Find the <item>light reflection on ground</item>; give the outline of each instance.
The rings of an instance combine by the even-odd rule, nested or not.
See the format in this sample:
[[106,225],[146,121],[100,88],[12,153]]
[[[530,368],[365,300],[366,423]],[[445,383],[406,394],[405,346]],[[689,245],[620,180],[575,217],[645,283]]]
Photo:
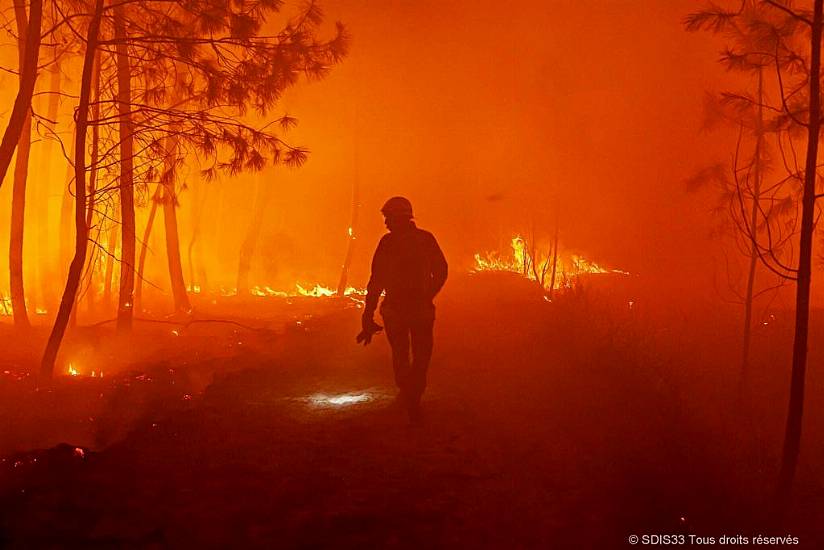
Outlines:
[[335,406],[333,407],[347,406],[372,400],[371,394],[367,393],[351,393],[347,394],[332,395],[320,394],[315,394],[309,397],[309,401],[312,405],[319,406]]
[[390,398],[387,394],[378,390],[371,390],[365,390],[338,394],[316,393],[304,398],[308,405],[315,408],[341,408],[375,401],[384,400]]

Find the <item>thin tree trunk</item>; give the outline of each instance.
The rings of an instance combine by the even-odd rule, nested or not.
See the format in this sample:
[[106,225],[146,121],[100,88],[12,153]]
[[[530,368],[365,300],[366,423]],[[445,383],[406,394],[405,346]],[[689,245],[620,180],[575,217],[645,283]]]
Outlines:
[[193,216],[194,217],[192,234],[187,249],[187,258],[190,284],[193,290],[198,286],[205,285],[205,281],[202,276],[203,268],[200,259],[200,254],[198,251],[198,269],[195,269],[194,252],[195,245],[200,239],[202,215],[206,201],[206,190],[201,183],[195,187],[194,209]]
[[549,292],[549,299],[552,300],[554,293],[557,269],[557,262],[559,250],[558,249],[559,227],[559,222],[556,214],[555,231],[553,241],[553,252],[551,274]]
[[757,228],[762,172],[763,126],[763,69],[759,68],[758,73],[758,99],[759,105],[756,122],[756,142],[755,153],[753,197],[750,220],[750,227],[753,234],[751,245],[746,288],[744,300],[745,304],[742,351],[741,374],[739,384],[739,393],[743,392],[748,379],[750,350],[751,346],[753,301],[755,284],[756,268],[758,260],[757,239]]
[[27,175],[31,142],[31,119],[27,116],[27,122],[24,126],[16,156],[12,194],[12,204],[9,252],[10,288],[15,327],[22,329],[30,328],[25,299],[23,266],[24,244],[25,210]]
[[131,111],[131,75],[126,40],[125,20],[122,6],[114,7],[114,31],[116,43],[117,81],[118,81],[117,96],[119,123],[120,155],[120,168],[119,189],[121,213],[121,263],[117,323],[118,332],[127,332],[131,330],[133,321],[135,259],[136,247],[136,229],[134,203],[133,137],[134,133]]
[[141,311],[142,305],[142,293],[144,281],[145,263],[148,248],[148,244],[151,234],[159,202],[162,200],[161,193],[162,186],[158,184],[152,198],[152,203],[144,232],[139,255],[137,274],[135,297],[135,307],[137,311]]
[[94,12],[88,28],[81,82],[79,103],[76,115],[75,164],[76,195],[75,212],[76,235],[75,240],[75,254],[70,267],[66,285],[55,322],[47,343],[41,363],[41,376],[48,379],[52,376],[56,359],[70,316],[75,304],[80,281],[86,260],[88,229],[86,222],[86,192],[85,169],[86,133],[88,125],[89,105],[93,67],[104,0],[96,0]]
[[357,161],[357,156],[355,162],[355,173],[353,181],[352,196],[351,221],[348,230],[348,238],[347,249],[337,289],[337,296],[344,296],[347,286],[349,271],[354,252],[356,241],[356,232],[358,221],[360,207],[359,200],[359,183]]
[[[23,125],[20,133],[15,162],[13,185],[9,252],[10,290],[15,327],[22,329],[30,328],[25,299],[23,266],[24,246],[26,189],[29,159],[31,147],[31,116],[29,107],[25,112]],[[24,5],[20,2],[15,1],[14,8],[18,29],[18,56],[21,69],[20,86],[24,86],[22,71],[27,58],[25,49],[27,41],[28,29],[28,23]]]
[[164,174],[161,180],[164,187],[163,203],[166,253],[175,310],[176,312],[191,313],[191,307],[186,289],[182,266],[180,251],[180,243],[177,219],[176,171],[175,167],[177,160],[176,156],[178,144],[176,138],[166,138],[166,157]]
[[249,275],[252,261],[263,222],[265,211],[272,194],[272,186],[269,182],[261,184],[258,180],[256,183],[257,189],[253,216],[240,250],[237,283],[237,291],[239,295],[248,293],[250,289],[249,282]]
[[[99,141],[100,97],[100,51],[95,54],[92,85],[93,95],[93,103],[91,107],[93,124],[92,130],[91,158],[90,163],[88,191],[88,201],[86,219],[86,224],[90,231],[94,221],[97,188],[96,190],[99,156]],[[89,286],[87,290],[89,297],[89,309],[94,310],[95,293],[93,285],[94,273],[93,267],[88,274]],[[87,241],[87,255],[91,243]],[[74,311],[74,320],[76,320],[77,306]]]
[[[74,179],[74,167],[72,162],[68,162],[66,171],[65,184],[62,194],[61,206],[59,218],[59,268],[58,272],[61,277],[67,276],[67,270],[63,267],[69,265],[71,252],[71,242],[73,238],[74,224],[72,223],[71,214],[73,209],[74,197],[71,191],[71,186]],[[70,149],[70,158],[74,158],[76,154],[75,148],[76,138],[76,127],[73,132]]]
[[30,115],[31,102],[37,77],[37,69],[41,39],[42,9],[42,0],[30,0],[29,14],[26,22],[24,4],[23,0],[14,0],[14,7],[19,28],[22,20],[18,14],[22,9],[24,28],[26,29],[25,36],[24,56],[20,65],[20,85],[0,146],[0,186],[4,180],[16,148]]
[[113,291],[114,268],[116,253],[116,244],[118,233],[118,224],[113,223],[108,232],[106,266],[104,274],[105,278],[104,295],[103,294],[104,303],[110,304],[111,302]]
[[824,9],[824,0],[815,0],[812,18],[810,71],[809,78],[809,114],[807,146],[802,204],[797,281],[796,314],[789,403],[778,490],[779,502],[783,511],[789,500],[799,458],[802,429],[805,377],[808,347],[808,335],[813,234],[814,230],[817,156],[821,123],[821,99],[820,95],[822,16]]

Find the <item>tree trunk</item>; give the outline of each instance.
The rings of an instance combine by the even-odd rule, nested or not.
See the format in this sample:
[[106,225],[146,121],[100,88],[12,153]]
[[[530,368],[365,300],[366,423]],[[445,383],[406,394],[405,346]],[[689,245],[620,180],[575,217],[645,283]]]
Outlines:
[[263,222],[267,206],[272,194],[272,185],[269,183],[262,184],[257,180],[257,189],[253,216],[240,250],[237,283],[237,289],[238,295],[248,293],[250,289],[249,282],[249,274],[252,261]]
[[76,115],[75,162],[76,197],[75,208],[75,224],[76,228],[75,247],[75,254],[69,269],[66,285],[54,325],[48,340],[41,363],[41,376],[48,379],[52,376],[56,359],[71,312],[74,308],[80,281],[85,263],[87,248],[88,227],[86,223],[86,192],[85,169],[86,133],[88,125],[89,102],[94,61],[103,6],[103,0],[96,0],[95,7],[88,29],[81,82],[79,103]]
[[355,246],[357,224],[360,206],[359,201],[359,185],[357,167],[357,157],[355,163],[355,173],[353,181],[351,218],[350,225],[348,229],[348,238],[347,249],[337,289],[337,296],[344,296],[347,286],[349,272]]
[[[99,156],[99,141],[100,97],[100,51],[95,54],[92,85],[93,95],[93,103],[91,108],[93,125],[88,190],[88,202],[86,218],[86,224],[89,229],[93,226],[95,210],[97,187],[97,179]],[[90,310],[94,310],[95,294],[93,286],[94,272],[93,265],[89,276],[88,301]],[[87,241],[87,255],[91,243]],[[74,311],[76,320],[77,307]]]
[[41,39],[42,7],[42,0],[30,0],[29,18],[26,22],[24,4],[22,0],[14,0],[14,8],[19,28],[22,14],[24,24],[20,34],[26,28],[25,39],[24,56],[21,63],[19,80],[20,84],[14,103],[0,146],[0,186],[5,177],[13,155],[30,115],[31,102],[37,77],[37,69]]
[[[64,277],[68,274],[63,266],[68,266],[70,262],[71,248],[71,244],[73,237],[74,226],[71,215],[73,208],[74,198],[71,188],[74,177],[74,168],[72,163],[67,163],[67,167],[65,179],[65,186],[62,192],[61,208],[59,218],[59,270],[57,271],[60,277]],[[70,157],[74,158],[76,154],[75,148],[76,140],[76,127],[73,132],[70,149]]]
[[108,233],[107,245],[106,264],[104,275],[105,281],[103,300],[107,305],[111,303],[113,284],[115,259],[116,255],[116,242],[118,234],[118,225],[113,222]]
[[126,40],[125,20],[122,6],[114,7],[114,27],[117,70],[117,101],[119,121],[120,156],[120,167],[119,188],[121,217],[121,250],[120,283],[117,320],[117,328],[120,333],[131,331],[133,321],[134,283],[136,243],[136,229],[134,203],[133,137],[134,133],[131,111],[131,75]]
[[164,189],[163,203],[166,250],[169,273],[174,302],[175,312],[191,313],[191,307],[186,289],[181,260],[179,235],[176,211],[178,203],[176,193],[176,182],[175,171],[177,144],[177,140],[173,138],[167,138],[166,147],[166,168],[161,179]]
[[30,328],[25,299],[23,266],[25,213],[27,175],[31,142],[31,118],[27,115],[27,121],[24,126],[16,156],[12,194],[12,203],[9,254],[10,280],[10,289],[15,327],[22,329]]
[[744,298],[745,305],[743,335],[741,373],[739,383],[739,394],[743,393],[747,382],[749,371],[749,361],[752,332],[752,317],[756,270],[757,263],[759,258],[757,246],[757,228],[760,200],[760,194],[762,175],[763,123],[763,69],[759,68],[758,73],[758,99],[759,105],[756,122],[756,142],[753,174],[754,180],[752,206],[750,216],[750,230],[752,234],[746,289]]
[[554,292],[557,270],[557,262],[559,250],[558,249],[559,227],[559,223],[556,212],[556,220],[554,237],[553,242],[553,255],[550,281],[549,294],[549,299],[552,300]]
[[144,280],[144,275],[145,261],[148,248],[148,244],[151,234],[159,202],[162,200],[161,195],[161,185],[158,185],[152,198],[152,203],[144,232],[139,256],[136,285],[135,302],[135,307],[137,311],[141,311],[142,305],[142,292]]
[[[15,161],[13,185],[9,252],[10,290],[15,327],[22,329],[30,328],[25,299],[23,266],[26,190],[29,159],[31,147],[31,117],[29,105],[24,115],[24,120],[19,139]],[[21,69],[20,86],[24,86],[22,79],[22,69],[26,61],[26,48],[28,29],[28,23],[24,5],[17,1],[13,4],[18,28],[18,56]]]
[[807,356],[813,233],[814,229],[816,181],[817,175],[816,169],[821,115],[820,81],[821,65],[822,13],[824,6],[824,0],[815,0],[812,18],[810,71],[809,78],[809,118],[801,219],[797,281],[796,313],[789,403],[778,491],[782,511],[789,500],[799,458],[803,415],[805,375]]
[[195,188],[194,208],[193,217],[194,217],[192,234],[187,249],[187,254],[189,277],[190,284],[193,290],[198,286],[205,286],[204,269],[202,263],[200,251],[198,251],[197,258],[197,268],[195,268],[194,251],[196,243],[199,242],[201,234],[201,223],[204,209],[207,198],[207,194],[203,184],[198,184]]

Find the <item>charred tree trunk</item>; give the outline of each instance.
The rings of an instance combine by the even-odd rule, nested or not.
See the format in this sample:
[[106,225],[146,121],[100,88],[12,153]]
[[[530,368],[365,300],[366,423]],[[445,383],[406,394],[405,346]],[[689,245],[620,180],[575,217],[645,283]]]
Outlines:
[[[37,77],[37,69],[41,39],[42,9],[42,0],[31,0],[27,19],[23,0],[14,0],[14,6],[16,17],[21,35],[21,39],[24,43],[20,66],[19,88],[0,146],[0,186],[6,175],[17,145],[21,138],[24,128],[29,120],[31,107],[31,102]],[[21,21],[25,24],[20,27]]]
[[248,293],[250,289],[249,284],[249,274],[252,261],[262,227],[266,209],[272,194],[272,185],[268,183],[263,183],[257,182],[257,189],[253,216],[240,250],[237,283],[237,294]]
[[134,202],[133,136],[134,132],[131,111],[131,70],[126,41],[125,19],[122,6],[114,7],[114,28],[117,71],[117,100],[119,123],[120,155],[120,168],[119,187],[121,220],[121,263],[117,321],[118,332],[128,332],[132,329],[134,305],[134,274],[136,246],[136,230]]
[[143,236],[138,262],[135,298],[135,307],[139,312],[142,307],[142,293],[144,280],[145,264],[149,241],[153,227],[154,221],[159,203],[162,199],[161,194],[162,185],[158,185],[152,197],[152,203]]
[[164,192],[163,201],[165,236],[167,259],[175,310],[176,312],[191,313],[191,307],[186,289],[181,260],[180,247],[176,210],[178,203],[176,194],[175,175],[176,153],[177,145],[176,140],[169,138],[167,142],[167,167],[163,178]]
[[821,121],[821,105],[820,88],[821,66],[822,14],[824,6],[824,0],[815,0],[811,28],[811,50],[809,84],[809,121],[803,190],[797,280],[796,313],[789,403],[778,490],[779,500],[783,511],[789,500],[798,463],[802,430],[806,361],[807,363],[812,250],[814,228],[817,170],[817,159]]
[[86,222],[86,190],[85,171],[86,131],[88,126],[89,102],[94,61],[103,6],[103,0],[96,0],[94,12],[88,27],[81,81],[79,105],[76,113],[75,164],[76,195],[75,212],[76,235],[75,240],[75,254],[70,267],[66,285],[54,325],[48,340],[41,363],[41,376],[48,379],[52,376],[56,359],[70,316],[75,304],[80,281],[86,261],[88,229]]
[[[24,119],[17,146],[12,193],[12,202],[9,253],[10,291],[15,327],[22,329],[30,328],[25,297],[23,266],[26,192],[28,168],[31,145],[31,118],[30,103],[24,114]],[[27,60],[26,51],[28,24],[25,8],[22,2],[14,1],[14,8],[18,29],[18,56],[21,69],[20,80],[20,88],[24,86],[22,70]]]

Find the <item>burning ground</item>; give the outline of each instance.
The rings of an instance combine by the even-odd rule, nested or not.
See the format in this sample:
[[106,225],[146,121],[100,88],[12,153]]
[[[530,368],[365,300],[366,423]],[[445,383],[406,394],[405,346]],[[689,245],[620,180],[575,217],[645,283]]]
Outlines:
[[[753,403],[737,403],[728,393],[736,378],[734,354],[714,351],[734,348],[736,319],[715,308],[661,306],[624,276],[590,282],[547,302],[535,284],[516,274],[495,272],[454,277],[439,303],[436,348],[425,405],[426,424],[412,427],[396,407],[385,338],[364,350],[353,343],[360,319],[356,300],[328,298],[228,297],[216,304],[196,303],[200,323],[140,323],[130,354],[117,353],[109,324],[90,328],[69,343],[79,374],[59,376],[51,387],[38,389],[26,370],[37,364],[27,346],[11,346],[4,355],[1,383],[3,416],[1,481],[4,543],[15,548],[36,545],[353,547],[623,547],[628,534],[666,532],[767,534],[766,507],[775,470],[783,420],[775,411],[783,399],[782,376],[768,365],[785,351],[791,328],[790,316],[762,325]],[[811,458],[801,466],[796,506],[784,527],[810,549],[822,543],[822,473]],[[821,420],[811,414],[806,457],[821,456]],[[812,410],[822,394],[820,372],[811,377]],[[753,424],[742,424],[741,406],[752,412]]]

